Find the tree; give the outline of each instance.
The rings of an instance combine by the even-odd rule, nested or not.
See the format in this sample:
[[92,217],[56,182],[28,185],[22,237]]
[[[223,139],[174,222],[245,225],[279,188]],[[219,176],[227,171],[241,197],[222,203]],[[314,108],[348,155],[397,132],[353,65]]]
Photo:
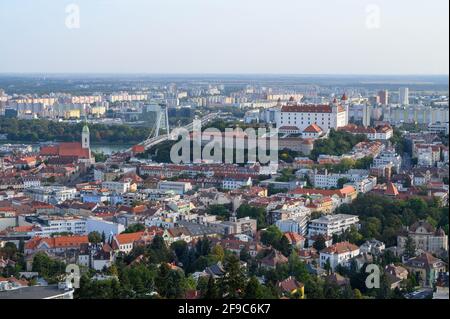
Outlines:
[[245,288],[243,298],[246,299],[258,299],[262,297],[261,285],[258,280],[255,276],[252,276],[249,280]]
[[50,258],[47,254],[40,252],[34,256],[33,261],[33,265],[32,270],[39,273],[43,277],[50,282],[54,283],[58,281],[57,277],[65,273],[66,265],[62,262],[58,260]]
[[270,225],[266,230],[262,231],[261,236],[261,242],[266,245],[268,245],[275,246],[277,242],[281,240],[283,233],[274,225]]
[[212,248],[211,253],[212,255],[216,257],[218,261],[223,261],[225,256],[225,253],[221,245],[216,245]]
[[233,254],[227,257],[224,268],[225,274],[222,278],[221,283],[222,295],[223,295],[230,299],[234,299],[239,298],[244,290],[245,286],[245,275],[242,269],[238,258]]
[[326,271],[328,275],[331,273],[332,269],[331,265],[330,260],[328,257],[324,266],[324,270]]
[[286,236],[282,236],[276,248],[285,256],[287,257],[291,254],[292,248],[290,243]]
[[208,280],[208,282],[206,290],[203,296],[204,296],[204,299],[218,299],[222,298],[221,293],[220,295],[220,290],[215,280],[211,275]]
[[205,236],[204,238],[198,240],[195,247],[196,247],[196,250],[197,256],[206,256],[210,254],[211,250],[211,243],[209,239]]
[[353,291],[353,295],[355,299],[363,299],[363,296],[360,290],[355,288]]
[[266,227],[267,226],[266,219],[266,211],[264,208],[260,207],[254,207],[247,204],[243,204],[238,208],[237,212],[237,216],[238,218],[249,217],[257,220],[257,225],[258,229],[261,229]]
[[416,249],[414,239],[413,241],[412,237],[408,236],[405,243],[405,248],[404,253],[407,257],[411,258],[415,256]]
[[133,233],[140,232],[145,230],[145,225],[138,223],[137,223],[130,226],[124,231],[121,233]]
[[218,219],[224,220],[229,219],[231,213],[229,209],[226,206],[217,204],[219,205],[210,205],[207,210],[207,213],[211,215],[214,215],[218,217]]
[[316,239],[313,244],[313,247],[318,251],[320,251],[326,248],[326,239],[321,235],[319,235]]
[[88,233],[88,239],[90,243],[97,244],[101,242],[102,242],[102,236],[99,232],[95,231]]

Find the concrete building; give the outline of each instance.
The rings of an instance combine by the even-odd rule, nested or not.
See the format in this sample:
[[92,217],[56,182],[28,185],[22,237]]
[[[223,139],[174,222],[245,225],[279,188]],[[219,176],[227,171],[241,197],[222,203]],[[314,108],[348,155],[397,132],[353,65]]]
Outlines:
[[409,105],[409,88],[405,87],[403,87],[399,89],[399,104],[403,106]]
[[25,194],[33,199],[33,200],[47,203],[56,204],[63,202],[67,200],[74,199],[77,193],[77,189],[63,186],[42,186],[38,187],[31,187],[25,190]]
[[334,234],[341,234],[352,226],[359,227],[359,218],[355,215],[337,214],[335,215],[326,215],[314,220],[311,220],[309,225],[308,232],[308,236],[311,237],[317,235],[327,236],[331,236]]
[[333,271],[334,271],[338,265],[344,266],[345,267],[349,266],[349,261],[360,254],[360,251],[359,247],[355,245],[348,242],[341,242],[330,246],[320,251],[320,267],[324,268],[328,261]]
[[190,182],[182,182],[166,181],[162,181],[158,184],[158,188],[159,190],[168,191],[172,191],[176,194],[182,195],[191,190],[192,190],[192,186]]

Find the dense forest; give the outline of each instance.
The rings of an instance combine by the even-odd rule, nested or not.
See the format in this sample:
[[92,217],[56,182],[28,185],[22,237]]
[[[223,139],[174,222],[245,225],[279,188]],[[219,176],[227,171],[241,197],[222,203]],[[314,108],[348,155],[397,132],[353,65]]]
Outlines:
[[[7,141],[30,142],[56,141],[60,142],[77,141],[81,139],[81,132],[83,123],[74,124],[51,121],[42,119],[36,120],[30,120],[8,119],[0,116],[0,134],[7,134]],[[115,125],[89,124],[91,143],[106,143],[119,144],[126,143],[128,144],[141,142],[147,138],[150,133],[151,129],[144,127],[133,127],[125,125]]]

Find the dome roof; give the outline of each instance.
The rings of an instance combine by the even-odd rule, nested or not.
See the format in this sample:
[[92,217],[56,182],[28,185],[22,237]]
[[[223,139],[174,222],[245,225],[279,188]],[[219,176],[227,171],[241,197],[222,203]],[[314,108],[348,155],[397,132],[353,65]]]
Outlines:
[[86,125],[84,125],[82,131],[82,133],[89,133],[89,127]]

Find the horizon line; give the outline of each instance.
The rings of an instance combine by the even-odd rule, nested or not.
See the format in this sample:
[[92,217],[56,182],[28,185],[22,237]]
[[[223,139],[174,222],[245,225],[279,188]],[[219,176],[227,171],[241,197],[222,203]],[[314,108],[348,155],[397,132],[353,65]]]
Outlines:
[[263,72],[259,73],[249,72],[238,72],[234,73],[230,72],[200,72],[196,73],[184,72],[67,72],[61,71],[63,72],[0,72],[0,76],[5,75],[198,75],[202,76],[207,75],[220,75],[224,76],[237,75],[251,75],[288,76],[433,76],[450,77],[449,73],[279,73]]

